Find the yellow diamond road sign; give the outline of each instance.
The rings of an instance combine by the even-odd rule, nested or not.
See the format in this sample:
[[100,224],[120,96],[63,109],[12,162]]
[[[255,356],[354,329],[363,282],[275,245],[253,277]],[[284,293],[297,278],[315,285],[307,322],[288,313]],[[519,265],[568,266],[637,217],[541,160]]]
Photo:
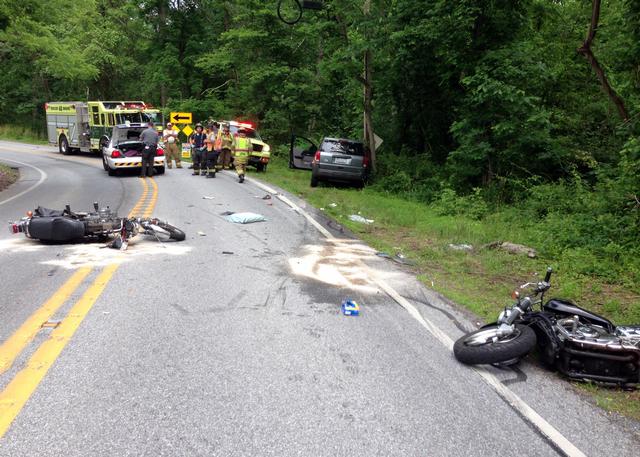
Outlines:
[[187,138],[193,133],[193,129],[188,125],[182,129],[182,131],[187,137]]
[[192,113],[182,112],[171,112],[170,115],[170,122],[174,124],[188,124],[192,123]]

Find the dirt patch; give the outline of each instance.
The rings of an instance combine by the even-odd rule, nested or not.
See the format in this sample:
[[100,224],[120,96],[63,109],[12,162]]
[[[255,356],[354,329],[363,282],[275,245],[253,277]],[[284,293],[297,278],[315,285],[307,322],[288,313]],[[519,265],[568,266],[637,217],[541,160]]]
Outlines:
[[4,190],[12,184],[18,180],[19,174],[18,170],[3,164],[0,164],[0,191]]

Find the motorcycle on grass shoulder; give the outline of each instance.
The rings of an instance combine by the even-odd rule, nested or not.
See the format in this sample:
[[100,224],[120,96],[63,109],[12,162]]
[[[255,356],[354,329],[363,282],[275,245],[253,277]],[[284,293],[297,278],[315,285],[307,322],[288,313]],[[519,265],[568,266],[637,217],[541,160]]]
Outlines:
[[483,364],[509,365],[516,363],[524,357],[537,345],[541,360],[549,368],[556,369],[569,378],[579,380],[588,380],[625,386],[640,383],[640,325],[630,326],[617,326],[604,317],[582,308],[567,300],[554,298],[544,302],[544,295],[550,288],[552,269],[549,268],[543,281],[521,285],[520,290],[533,290],[528,296],[521,297],[519,290],[514,293],[515,303],[500,313],[497,321],[459,338],[454,345],[454,355],[461,362],[468,365]]

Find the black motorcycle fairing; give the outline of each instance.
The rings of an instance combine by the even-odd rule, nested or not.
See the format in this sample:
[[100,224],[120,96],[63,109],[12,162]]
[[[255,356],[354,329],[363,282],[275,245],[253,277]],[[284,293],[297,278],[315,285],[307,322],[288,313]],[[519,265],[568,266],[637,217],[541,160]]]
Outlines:
[[49,217],[60,217],[65,215],[64,210],[55,210],[39,206],[35,209],[34,214],[34,216]]
[[580,307],[567,300],[554,298],[548,301],[542,308],[546,311],[555,314],[563,314],[569,316],[574,316],[576,315],[590,323],[605,328],[609,333],[614,333],[615,329],[615,325],[610,321],[605,318]]
[[29,221],[28,232],[30,237],[44,241],[71,241],[80,239],[85,236],[85,226],[83,222],[63,217],[34,217]]

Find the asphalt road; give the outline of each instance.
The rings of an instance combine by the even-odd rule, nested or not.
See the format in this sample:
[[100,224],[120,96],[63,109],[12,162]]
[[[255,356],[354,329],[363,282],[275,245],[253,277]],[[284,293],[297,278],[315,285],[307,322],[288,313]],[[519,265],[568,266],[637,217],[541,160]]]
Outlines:
[[[146,183],[148,196],[144,207],[188,232],[186,242],[165,244],[139,237],[125,253],[101,248],[100,244],[44,245],[0,230],[0,342],[6,341],[81,268],[89,271],[77,287],[0,376],[0,388],[5,390],[27,370],[43,375],[0,441],[0,456],[413,456],[578,455],[557,444],[559,435],[585,455],[637,456],[640,452],[640,428],[637,423],[606,414],[580,395],[564,380],[525,361],[514,370],[487,369],[486,377],[456,362],[447,343],[475,325],[464,312],[417,282],[410,270],[376,256],[303,203],[289,196],[302,210],[296,211],[275,195],[264,201],[265,192],[252,178],[242,185],[227,171],[213,180],[190,176],[190,169],[173,170],[154,178],[158,200],[152,200],[153,182],[132,176],[109,178],[98,159],[90,156],[60,156],[51,148],[0,142],[0,161],[20,168],[21,180],[0,194],[0,220],[16,219],[36,205],[88,209],[95,200],[126,215],[139,202]],[[40,347],[56,336],[54,326],[74,318],[71,308],[85,297],[90,303],[83,318],[47,370],[37,363]],[[263,213],[268,222],[243,225],[228,223],[220,214],[226,211]],[[361,316],[347,318],[339,313],[340,302],[348,296],[361,302]],[[523,403],[556,433],[547,438],[537,422],[521,412]],[[387,285],[416,310],[412,315],[381,284]],[[309,214],[336,239],[328,240],[304,214]],[[94,294],[97,282],[104,289]],[[15,391],[24,394],[26,383]]]

